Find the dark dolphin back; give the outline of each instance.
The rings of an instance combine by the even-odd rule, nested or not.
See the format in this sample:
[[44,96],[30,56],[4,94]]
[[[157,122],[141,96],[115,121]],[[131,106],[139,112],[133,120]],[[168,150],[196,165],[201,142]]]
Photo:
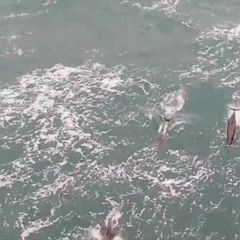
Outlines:
[[227,144],[231,145],[233,142],[235,137],[236,131],[236,121],[235,110],[232,115],[228,121],[227,126]]

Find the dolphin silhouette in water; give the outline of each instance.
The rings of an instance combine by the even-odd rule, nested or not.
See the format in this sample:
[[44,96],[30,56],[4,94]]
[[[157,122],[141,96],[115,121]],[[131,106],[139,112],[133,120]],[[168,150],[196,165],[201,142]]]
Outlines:
[[240,110],[240,109],[230,108],[230,109],[234,111],[233,112],[227,123],[227,144],[230,145],[231,145],[236,138],[236,130],[237,126],[236,121],[236,116],[235,112]]
[[99,239],[104,240],[113,240],[115,236],[116,236],[119,229],[119,223],[118,219],[116,219],[113,215],[112,217],[108,219],[108,223],[101,229],[101,238]]
[[158,151],[164,148],[165,147],[167,138],[168,132],[170,125],[171,118],[168,118],[160,116],[161,121],[163,122],[160,126],[158,132],[159,132],[155,140],[155,144]]
[[110,219],[107,226],[104,227],[101,231],[101,240],[112,240],[115,236],[115,234],[112,227],[111,220],[112,219]]

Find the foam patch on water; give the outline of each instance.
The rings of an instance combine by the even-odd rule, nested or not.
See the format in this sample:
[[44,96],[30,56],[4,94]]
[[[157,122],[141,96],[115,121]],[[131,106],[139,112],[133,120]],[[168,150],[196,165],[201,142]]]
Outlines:
[[[155,118],[164,117],[171,119],[172,117],[173,119],[176,114],[176,113],[182,110],[184,106],[186,99],[186,93],[184,89],[180,88],[179,90],[175,90],[166,94],[160,104],[160,108],[158,109],[154,107],[145,107],[143,110],[143,111],[150,119]],[[184,118],[182,115],[182,119]]]
[[214,26],[210,29],[208,29],[202,32],[200,36],[200,38],[204,38],[218,40],[220,36],[221,38],[226,40],[229,41],[239,42],[240,40],[240,25],[238,25],[233,27],[223,26]]
[[[26,239],[31,235],[37,235],[43,229],[47,228],[56,223],[56,216],[61,206],[67,206],[77,195],[83,199],[100,194],[94,191],[96,184],[100,186],[110,181],[111,177],[105,175],[99,176],[106,157],[119,145],[127,141],[125,137],[117,139],[113,126],[122,127],[137,124],[134,120],[141,116],[136,103],[133,113],[132,107],[120,99],[130,98],[132,102],[149,95],[149,91],[157,91],[156,87],[151,82],[144,78],[139,78],[128,77],[123,66],[117,66],[110,68],[98,63],[90,64],[86,64],[76,67],[69,67],[59,64],[47,69],[37,69],[31,73],[21,76],[16,84],[0,90],[0,123],[2,127],[1,132],[1,150],[13,152],[17,152],[16,157],[2,166],[2,178],[1,187],[10,189],[12,197],[19,201],[11,201],[10,205],[15,208],[17,203],[21,202],[24,209],[16,211],[16,223],[20,228],[22,239]],[[46,218],[35,218],[45,203],[47,209]],[[23,222],[20,212],[28,215],[29,211],[33,211],[28,218],[24,217]],[[141,129],[141,123],[139,119],[137,126]],[[150,86],[146,88],[145,93],[140,88]],[[109,165],[105,170],[111,172]],[[32,206],[32,210],[25,208],[27,206]],[[121,116],[116,118],[116,111]]]
[[51,221],[48,219],[44,220],[38,220],[34,222],[32,222],[30,226],[26,227],[26,229],[23,225],[23,229],[24,229],[21,235],[21,239],[24,240],[28,239],[32,234],[35,234],[41,230],[52,225],[58,221],[58,219],[54,220],[55,221]]
[[74,177],[70,176],[59,176],[55,181],[53,184],[49,184],[44,186],[44,187],[33,193],[30,197],[33,201],[39,201],[40,199],[43,200],[48,198],[51,196],[58,195],[61,197],[68,196],[66,195],[71,194],[76,183]]
[[[167,230],[168,228],[175,229],[174,216],[166,213],[168,209],[167,205],[172,202],[184,202],[189,200],[186,200],[197,193],[198,189],[201,189],[211,178],[214,173],[211,168],[211,161],[199,159],[197,156],[192,156],[187,153],[188,152],[169,150],[167,159],[160,159],[152,148],[147,148],[137,151],[123,163],[110,168],[102,166],[102,167],[98,169],[99,176],[98,177],[103,179],[107,184],[108,180],[112,183],[118,184],[125,183],[124,190],[118,193],[120,197],[134,199],[142,199],[142,204],[138,203],[135,209],[133,201],[130,205],[131,215],[128,225],[136,226],[135,231],[138,225],[145,226],[146,222],[143,216],[150,214],[149,222],[155,226],[155,234],[159,236],[164,229]],[[142,232],[136,233],[139,239],[145,239]]]
[[0,38],[6,41],[7,47],[3,50],[1,51],[0,56],[4,58],[7,58],[12,56],[27,57],[34,52],[34,49],[30,49],[24,48],[21,46],[23,44],[19,44],[19,41],[22,41],[29,37],[29,36],[33,34],[33,32],[29,31],[24,31],[23,33],[13,34],[8,35],[4,35],[1,37]]
[[180,73],[179,78],[180,80],[184,80],[187,82],[193,83],[193,81],[199,82],[199,78],[202,82],[210,81],[215,84],[216,87],[220,87],[235,88],[239,85],[240,80],[239,75],[239,59],[238,57],[240,53],[239,42],[239,25],[235,26],[214,26],[214,27],[202,30],[200,35],[195,42],[198,47],[197,57],[196,62],[192,65],[190,69],[185,70]]
[[144,10],[150,11],[155,10],[160,10],[164,12],[165,14],[169,15],[176,14],[177,10],[176,9],[178,5],[181,1],[182,0],[171,0],[167,1],[166,0],[162,0],[158,1],[153,1],[149,3],[143,2],[145,3],[137,2],[132,5],[140,8]]
[[188,27],[192,25],[191,20],[185,14],[181,13],[178,10],[179,5],[184,1],[180,0],[169,0],[147,1],[137,0],[139,1],[134,0],[130,0],[128,1],[123,1],[122,4],[130,4],[134,7],[138,8],[144,11],[151,12],[159,12],[169,17],[173,17],[171,16],[177,17],[181,24],[182,24]]
[[29,16],[29,14],[27,13],[22,13],[16,14],[14,13],[10,13],[10,14],[4,17],[3,16],[3,20],[7,20],[11,19],[22,18]]
[[44,4],[43,2],[43,6],[47,6],[51,4],[56,4],[58,2],[55,0],[47,0]]
[[[203,161],[196,156],[189,155],[183,151],[179,151],[169,150],[168,154],[174,163],[167,162],[164,160],[159,160],[154,150],[149,147],[138,152],[136,152],[123,163],[113,167],[105,167],[103,166],[98,169],[98,178],[108,182],[110,180],[115,182],[122,181],[122,180],[128,182],[133,189],[139,188],[142,182],[143,184],[149,187],[146,193],[154,190],[158,192],[158,197],[164,201],[168,199],[180,198],[194,192],[198,184],[203,184],[212,173],[211,169],[208,167],[209,163]],[[136,185],[132,183],[136,181]]]
[[11,178],[11,177],[7,175],[7,176],[4,175],[0,175],[0,188],[10,188],[12,183]]
[[0,39],[2,39],[6,40],[10,42],[20,38],[20,35],[12,34],[11,35],[5,36],[0,37]]
[[[89,227],[90,223],[104,221],[106,214],[101,206],[113,200],[128,202],[128,206],[119,212],[124,215],[122,226],[124,236],[125,231],[134,232],[137,239],[148,239],[143,230],[149,224],[154,230],[152,234],[156,238],[166,239],[178,235],[180,239],[184,239],[185,233],[190,227],[192,234],[201,232],[201,226],[207,210],[211,209],[213,205],[206,206],[200,190],[212,183],[215,170],[212,163],[215,151],[209,158],[203,159],[184,150],[169,149],[162,155],[156,152],[152,142],[154,134],[146,125],[147,119],[143,113],[143,106],[151,104],[156,107],[161,101],[161,88],[152,82],[148,72],[145,74],[137,69],[131,69],[121,65],[110,67],[97,63],[69,67],[60,64],[44,69],[37,69],[30,73],[19,77],[15,84],[0,90],[0,122],[2,126],[0,133],[0,152],[9,159],[1,164],[2,191],[8,191],[8,195],[1,195],[2,202],[7,202],[9,208],[4,209],[3,217],[11,230],[21,239],[27,239],[31,236],[38,238],[47,232],[50,238],[81,238]],[[170,91],[162,99],[163,108],[167,113],[179,115],[185,101],[185,93],[183,89]],[[189,213],[194,221],[179,228],[178,214],[170,210],[177,209],[191,201],[193,208]],[[232,172],[226,181],[229,185],[234,178]],[[62,229],[63,226],[72,225],[71,229]],[[54,231],[55,227],[61,229],[59,232]],[[97,237],[101,233],[96,229]],[[186,120],[184,115],[181,120]]]
[[[38,8],[36,11],[33,7],[33,12],[29,7],[29,3],[22,1],[18,0],[16,1],[11,3],[12,5],[11,11],[10,12],[6,12],[10,10],[7,7],[7,10],[3,16],[1,16],[0,21],[3,22],[12,22],[24,20],[28,19],[28,20],[40,15],[48,13],[48,10],[49,6],[50,6],[57,3],[59,1],[57,0],[46,0],[45,3],[40,2],[42,1],[36,2],[36,6],[38,6]],[[19,12],[20,9],[27,9],[27,11]]]
[[164,111],[164,116],[171,119],[176,113],[182,109],[185,103],[186,94],[184,90],[182,88],[171,93],[169,93],[166,95],[161,103],[161,107]]

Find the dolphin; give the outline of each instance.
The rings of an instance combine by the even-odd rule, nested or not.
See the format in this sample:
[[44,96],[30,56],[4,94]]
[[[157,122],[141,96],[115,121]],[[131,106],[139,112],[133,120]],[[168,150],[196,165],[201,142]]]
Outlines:
[[115,236],[116,236],[119,229],[119,224],[118,219],[115,219],[113,215],[112,217],[108,219],[108,223],[101,229],[101,238],[99,239],[104,240],[113,240]]
[[155,143],[157,150],[160,150],[164,148],[166,144],[166,142],[168,131],[170,126],[169,126],[171,119],[169,118],[164,117],[160,116],[160,118],[163,123],[161,124],[160,125],[158,132],[158,134],[155,140]]
[[236,137],[236,127],[237,129],[236,120],[236,116],[235,112],[239,110],[240,110],[240,109],[230,108],[230,109],[234,111],[233,112],[227,123],[227,144],[230,145],[232,144]]

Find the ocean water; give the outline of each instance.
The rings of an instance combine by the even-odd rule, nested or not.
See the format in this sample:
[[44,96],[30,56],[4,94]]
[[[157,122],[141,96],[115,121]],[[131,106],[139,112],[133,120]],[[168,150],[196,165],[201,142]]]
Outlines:
[[[240,2],[236,0],[119,0],[0,0],[0,222],[0,240],[64,240],[101,239],[99,227],[112,214],[121,218],[120,229],[115,239],[135,240],[240,240],[240,134],[232,146],[226,146],[226,122],[232,113],[228,106],[240,107]],[[163,142],[157,143],[159,132],[163,127],[160,116],[169,117],[172,121]],[[236,111],[237,126],[240,126],[240,112]]]

